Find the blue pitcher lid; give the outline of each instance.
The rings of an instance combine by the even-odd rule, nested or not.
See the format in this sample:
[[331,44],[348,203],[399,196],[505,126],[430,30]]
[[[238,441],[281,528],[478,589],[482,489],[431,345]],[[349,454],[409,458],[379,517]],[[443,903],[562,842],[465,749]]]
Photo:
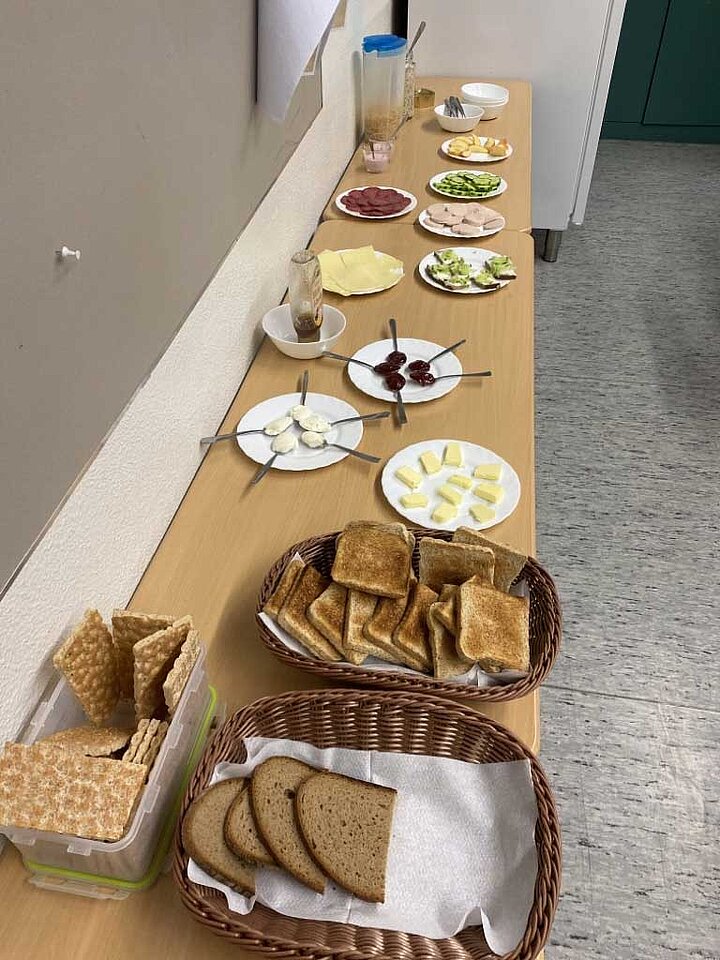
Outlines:
[[392,53],[401,51],[407,44],[406,38],[400,37],[392,34],[369,35],[363,38],[363,52],[368,53],[372,52],[387,53]]

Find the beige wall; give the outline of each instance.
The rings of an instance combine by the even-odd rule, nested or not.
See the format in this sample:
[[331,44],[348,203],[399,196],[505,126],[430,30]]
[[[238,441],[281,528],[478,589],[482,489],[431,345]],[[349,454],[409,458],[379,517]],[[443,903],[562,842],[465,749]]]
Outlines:
[[[321,100],[320,76],[302,81],[284,127],[267,121],[255,110],[255,0],[180,0],[170,4],[157,0],[32,0],[5,0],[0,33],[0,98],[2,122],[0,172],[0,587],[27,550],[149,370],[161,354],[318,111]],[[81,262],[57,263],[53,251],[63,244],[82,250]]]

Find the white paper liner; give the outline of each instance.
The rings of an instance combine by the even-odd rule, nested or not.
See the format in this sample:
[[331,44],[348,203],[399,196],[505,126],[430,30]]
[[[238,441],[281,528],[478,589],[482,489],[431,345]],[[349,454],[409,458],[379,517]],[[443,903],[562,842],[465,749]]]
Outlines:
[[248,760],[242,764],[219,763],[210,782],[248,775],[259,762],[271,755],[292,756],[317,766],[398,790],[389,855],[385,904],[368,904],[329,882],[323,895],[315,893],[279,869],[258,867],[255,898],[244,897],[206,874],[192,859],[188,864],[188,879],[223,892],[231,911],[247,915],[257,901],[284,915],[404,931],[435,939],[449,937],[467,926],[482,924],[489,947],[500,956],[512,951],[523,937],[533,899],[538,864],[534,836],[537,811],[529,761],[477,764],[447,758],[336,748],[322,750],[304,742],[263,738],[246,738]]

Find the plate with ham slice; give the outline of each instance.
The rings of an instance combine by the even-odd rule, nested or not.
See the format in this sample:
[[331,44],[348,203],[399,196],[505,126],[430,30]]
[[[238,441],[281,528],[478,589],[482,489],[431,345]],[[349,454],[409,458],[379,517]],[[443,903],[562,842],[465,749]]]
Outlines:
[[407,191],[398,188],[371,186],[353,188],[343,192],[336,199],[335,203],[339,210],[351,216],[367,219],[387,219],[401,216],[413,210],[417,205],[417,200],[415,196]]
[[432,204],[420,213],[418,221],[422,227],[430,232],[447,237],[483,238],[494,235],[504,228],[506,224],[505,217],[483,204],[476,202],[446,202]]

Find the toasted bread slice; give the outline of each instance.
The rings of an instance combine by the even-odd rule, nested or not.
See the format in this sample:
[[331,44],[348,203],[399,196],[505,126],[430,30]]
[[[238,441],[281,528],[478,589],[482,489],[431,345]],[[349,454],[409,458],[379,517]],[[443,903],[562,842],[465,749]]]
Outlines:
[[288,633],[321,660],[334,661],[342,659],[341,655],[323,634],[314,627],[307,617],[307,610],[310,604],[324,592],[330,582],[313,567],[307,564],[300,572],[295,583],[280,610],[278,622]]
[[348,524],[337,538],[335,559],[332,570],[332,579],[352,589],[377,596],[399,598],[406,596],[411,573],[411,562],[415,539],[401,523],[382,524],[365,521],[357,521]]
[[484,536],[481,532],[462,526],[455,531],[452,542],[468,543],[486,547],[492,549],[495,559],[493,582],[498,589],[508,592],[512,584],[518,577],[522,571],[528,559],[527,555],[514,550],[508,546],[491,540]]
[[348,589],[340,584],[332,582],[319,597],[310,604],[307,611],[308,621],[341,653],[343,649],[343,633]]
[[435,609],[435,615],[447,630],[454,636],[456,635],[457,623],[457,596],[458,586],[451,584],[444,584],[440,592],[439,601]]
[[224,822],[231,804],[245,787],[246,781],[242,779],[229,779],[212,785],[193,801],[185,815],[182,826],[182,843],[189,855],[205,872],[242,895],[251,896],[255,893],[255,874],[253,865],[235,855],[226,844],[224,837]]
[[428,615],[428,621],[430,636],[430,644],[432,652],[434,676],[439,679],[450,679],[467,673],[474,662],[459,654],[452,634],[440,623],[435,614],[435,604],[430,607]]
[[[407,603],[408,597],[400,598],[380,598],[374,612],[363,628],[363,633],[366,640],[382,651],[395,662],[412,668],[421,671],[425,670],[425,664],[419,658],[399,648],[393,640],[393,634],[402,619]],[[411,580],[411,587],[414,580],[414,574]]]
[[298,788],[310,776],[317,773],[316,769],[296,759],[278,756],[268,758],[256,767],[252,773],[250,789],[253,817],[262,840],[277,862],[298,880],[317,892],[323,893],[325,888],[325,877],[309,854],[298,828],[295,812],[295,799]]
[[373,614],[378,602],[379,597],[354,590],[348,590],[343,642],[343,650],[345,658],[351,663],[358,665],[364,662],[368,656],[374,656],[380,659],[396,662],[387,652],[366,638],[364,632],[365,625]]
[[305,566],[305,562],[299,557],[293,557],[286,566],[273,593],[266,603],[263,609],[266,614],[277,620],[280,610],[295,584],[300,573]]
[[413,580],[411,584],[408,602],[402,619],[393,633],[393,641],[399,650],[416,659],[425,671],[432,669],[432,661],[429,640],[427,618],[431,604],[437,601],[437,594],[425,585]]
[[272,866],[276,865],[276,861],[263,842],[255,824],[252,809],[249,780],[243,780],[244,785],[229,807],[224,823],[224,838],[227,845],[233,853],[245,860],[256,863]]
[[381,903],[385,901],[385,883],[394,809],[397,795],[394,789],[364,782],[334,773],[318,773],[304,781],[297,790],[296,813],[302,835],[314,859],[328,876],[345,889],[363,900]]
[[420,580],[438,593],[444,584],[459,585],[477,574],[481,576],[492,584],[494,565],[494,555],[491,549],[479,546],[450,542],[430,537],[424,537],[420,542]]
[[528,671],[530,665],[529,642],[529,598],[510,595],[473,577],[459,588],[457,645],[459,654],[475,659],[486,673],[495,673],[504,670]]

